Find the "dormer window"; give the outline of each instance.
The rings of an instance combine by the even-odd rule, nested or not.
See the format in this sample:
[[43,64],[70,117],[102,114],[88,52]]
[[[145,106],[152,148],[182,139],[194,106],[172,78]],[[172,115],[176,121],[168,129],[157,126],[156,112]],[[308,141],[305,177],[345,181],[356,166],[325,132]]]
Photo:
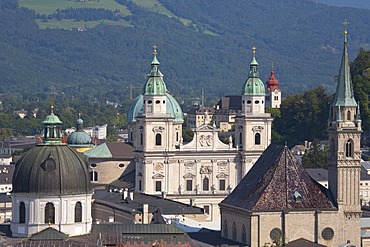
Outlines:
[[296,191],[295,191],[293,195],[295,201],[297,202],[301,202],[302,197],[300,193]]

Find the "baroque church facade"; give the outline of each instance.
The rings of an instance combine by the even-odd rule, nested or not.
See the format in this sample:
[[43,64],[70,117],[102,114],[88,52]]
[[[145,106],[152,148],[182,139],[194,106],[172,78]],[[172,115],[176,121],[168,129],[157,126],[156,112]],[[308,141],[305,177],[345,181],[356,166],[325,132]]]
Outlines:
[[335,247],[340,246],[361,246],[361,236],[360,219],[361,215],[360,194],[360,180],[361,160],[360,139],[362,130],[359,107],[354,97],[347,48],[347,32],[345,32],[343,55],[340,68],[336,92],[330,107],[327,127],[329,139],[328,162],[329,190],[314,181],[297,161],[288,147],[270,145],[232,193],[220,203],[221,217],[221,233],[222,237],[235,240],[252,247],[274,244],[280,246],[295,242],[295,247],[307,241],[323,246]]
[[194,136],[192,141],[186,144],[182,141],[182,125],[184,121],[183,113],[178,103],[169,93],[159,68],[156,49],[155,50],[150,72],[144,88],[144,93],[135,98],[130,107],[128,115],[129,129],[129,138],[135,148],[136,181],[135,190],[147,194],[162,195],[170,199],[190,204],[204,208],[210,221],[219,222],[219,210],[218,205],[236,186],[271,142],[271,127],[272,119],[270,114],[265,112],[265,88],[263,82],[259,79],[257,58],[255,57],[257,49],[253,48],[253,57],[250,66],[249,77],[245,83],[242,98],[243,109],[237,114],[235,128],[236,132],[234,141],[230,136],[228,144],[221,142],[218,136],[219,130],[211,123],[207,121],[207,117],[202,125],[194,129]]

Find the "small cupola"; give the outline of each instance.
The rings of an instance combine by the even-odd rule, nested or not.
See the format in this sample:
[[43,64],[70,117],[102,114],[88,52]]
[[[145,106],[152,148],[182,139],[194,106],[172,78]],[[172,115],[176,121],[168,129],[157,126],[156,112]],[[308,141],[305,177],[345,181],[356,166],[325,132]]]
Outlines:
[[54,115],[54,106],[51,106],[51,111],[50,115],[47,116],[43,122],[42,122],[44,126],[43,135],[43,143],[46,144],[61,144],[62,142],[62,130],[61,126],[62,122],[60,120],[58,116]]

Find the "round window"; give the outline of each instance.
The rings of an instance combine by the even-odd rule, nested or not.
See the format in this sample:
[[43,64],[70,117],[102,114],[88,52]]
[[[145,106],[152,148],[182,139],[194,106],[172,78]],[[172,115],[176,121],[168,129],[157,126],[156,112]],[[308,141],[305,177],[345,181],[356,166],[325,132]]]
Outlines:
[[118,165],[119,168],[124,168],[125,166],[125,164],[121,163],[119,164]]
[[56,165],[54,160],[53,159],[50,159],[46,160],[43,164],[42,162],[41,168],[45,171],[50,172],[55,170],[56,169]]
[[281,240],[282,238],[282,233],[281,229],[277,228],[275,228],[271,230],[270,235],[271,240],[274,240],[272,241],[277,242]]
[[97,167],[97,164],[93,163],[89,165],[91,166],[89,167],[93,168]]
[[328,227],[327,227],[323,229],[322,234],[323,239],[327,240],[331,240],[333,238],[334,234],[334,230],[332,228]]

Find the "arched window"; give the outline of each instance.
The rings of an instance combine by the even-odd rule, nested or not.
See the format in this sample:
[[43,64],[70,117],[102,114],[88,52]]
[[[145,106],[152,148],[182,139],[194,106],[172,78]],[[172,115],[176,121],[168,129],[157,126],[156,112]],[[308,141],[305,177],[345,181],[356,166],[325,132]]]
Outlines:
[[346,157],[353,157],[353,144],[352,140],[348,140],[345,147],[345,153]]
[[162,145],[162,141],[161,134],[159,133],[157,133],[155,137],[155,145],[158,146]]
[[351,111],[348,111],[347,114],[347,120],[351,120]]
[[90,174],[90,181],[94,182],[97,181],[98,181],[98,173],[95,171],[91,171]]
[[255,145],[260,145],[261,143],[261,137],[260,133],[256,133],[255,136]]
[[242,137],[243,137],[242,133],[240,133],[239,136],[239,145],[242,145],[243,143]]
[[205,177],[203,180],[203,191],[208,191],[209,189],[209,178]]
[[26,211],[25,208],[25,204],[24,202],[20,202],[19,209],[19,223],[25,223],[25,215]]
[[232,231],[232,239],[235,241],[237,241],[237,233],[236,226],[235,222],[233,222]]
[[44,223],[50,224],[54,224],[55,222],[55,208],[53,204],[54,203],[48,202],[45,206],[45,219]]
[[223,229],[223,234],[225,238],[228,238],[228,227],[227,222],[228,221],[224,220]]
[[140,145],[143,145],[143,133],[140,133]]
[[82,206],[81,202],[77,202],[75,206],[75,222],[82,222]]
[[336,151],[335,143],[334,139],[332,139],[330,145],[330,157],[334,158],[335,156],[335,149]]
[[243,223],[241,235],[242,237],[242,242],[245,243],[246,243],[246,228],[244,224]]

